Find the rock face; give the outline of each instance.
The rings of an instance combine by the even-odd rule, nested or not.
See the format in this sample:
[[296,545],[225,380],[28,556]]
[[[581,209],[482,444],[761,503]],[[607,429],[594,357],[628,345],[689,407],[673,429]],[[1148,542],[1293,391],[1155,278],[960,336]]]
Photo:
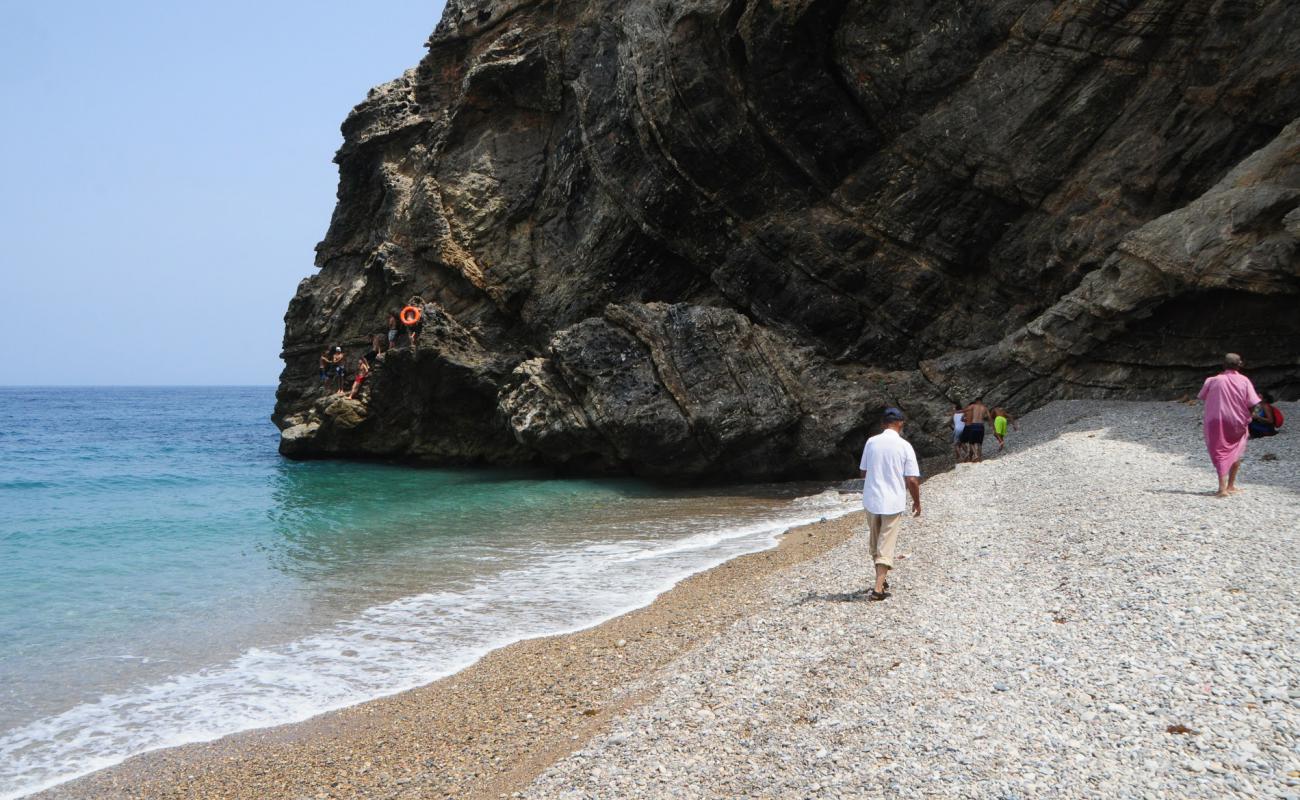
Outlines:
[[[1293,398],[1300,387],[1300,3],[1228,0],[912,1],[894,0],[450,0],[421,65],[373,92],[344,122],[338,206],[317,257],[318,273],[303,281],[286,314],[285,361],[275,414],[285,455],[406,458],[438,463],[550,463],[578,470],[729,479],[852,475],[861,442],[885,403],[908,409],[922,454],[945,453],[947,405],[976,394],[1023,411],[1052,399],[1075,397],[1171,398],[1195,390],[1227,349],[1242,353],[1257,384]],[[355,359],[392,310],[416,298],[428,317],[417,348],[392,351],[373,374],[364,404],[322,397],[315,361],[325,343],[342,343]]]

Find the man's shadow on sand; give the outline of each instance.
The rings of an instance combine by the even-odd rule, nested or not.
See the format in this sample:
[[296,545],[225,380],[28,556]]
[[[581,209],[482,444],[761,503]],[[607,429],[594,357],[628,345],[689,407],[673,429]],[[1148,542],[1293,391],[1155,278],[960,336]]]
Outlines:
[[870,589],[864,588],[859,590],[848,592],[821,594],[810,592],[795,601],[793,605],[798,606],[813,602],[864,602],[868,600]]

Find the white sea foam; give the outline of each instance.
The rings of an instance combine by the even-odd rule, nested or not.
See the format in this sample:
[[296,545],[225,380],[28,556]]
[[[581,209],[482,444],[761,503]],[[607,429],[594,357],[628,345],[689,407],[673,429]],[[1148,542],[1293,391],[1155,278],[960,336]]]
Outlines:
[[521,639],[580,630],[646,604],[685,577],[740,555],[768,548],[788,528],[846,514],[858,508],[858,500],[827,492],[793,501],[788,510],[764,520],[670,538],[592,542],[538,555],[525,566],[488,576],[464,592],[428,592],[370,608],[354,619],[282,646],[249,649],[235,660],[99,699],[0,734],[0,800],[21,797],[155,749],[215,739],[238,731],[300,721],[321,713],[419,686],[468,666],[489,651]]

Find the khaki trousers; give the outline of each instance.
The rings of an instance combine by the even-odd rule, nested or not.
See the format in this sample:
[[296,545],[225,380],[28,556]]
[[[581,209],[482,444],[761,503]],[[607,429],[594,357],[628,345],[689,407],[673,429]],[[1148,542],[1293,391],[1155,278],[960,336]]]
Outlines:
[[867,512],[867,518],[870,535],[870,542],[871,554],[876,565],[884,566],[892,569],[897,536],[901,527],[902,513],[883,515]]

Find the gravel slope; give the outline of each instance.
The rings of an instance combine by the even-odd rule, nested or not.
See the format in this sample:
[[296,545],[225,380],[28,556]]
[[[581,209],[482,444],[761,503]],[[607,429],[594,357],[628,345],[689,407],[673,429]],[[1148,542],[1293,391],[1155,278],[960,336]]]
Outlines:
[[[743,797],[950,798],[1300,796],[1300,599],[1295,580],[1300,559],[1300,433],[1252,442],[1242,476],[1247,493],[1220,501],[1210,496],[1216,482],[1200,440],[1196,409],[1178,403],[1059,402],[1024,418],[1007,454],[935,477],[924,486],[925,516],[904,527],[891,600],[868,604],[861,591],[871,574],[863,535],[756,588],[769,610],[738,621],[711,642],[645,681],[656,697],[630,711],[581,751],[557,763],[521,794],[531,798]],[[1297,404],[1282,404],[1291,419],[1300,420]]]

